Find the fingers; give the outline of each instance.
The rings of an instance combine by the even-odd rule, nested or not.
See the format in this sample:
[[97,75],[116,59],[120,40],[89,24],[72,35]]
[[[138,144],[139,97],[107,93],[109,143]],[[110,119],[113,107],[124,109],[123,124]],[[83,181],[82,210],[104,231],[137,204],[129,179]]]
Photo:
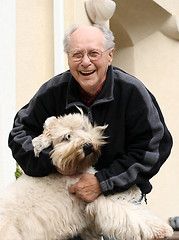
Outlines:
[[75,184],[69,187],[69,192],[73,194],[76,194],[76,196],[84,201],[90,203],[88,202],[93,202],[102,192],[100,185],[96,177],[92,174],[86,173],[87,174],[82,174],[78,175],[78,176],[80,180]]
[[[68,189],[70,193],[75,193],[79,195],[81,195],[83,193],[84,187],[85,189],[84,183],[79,180],[78,182],[70,186]],[[70,177],[74,178],[74,176],[72,176]]]

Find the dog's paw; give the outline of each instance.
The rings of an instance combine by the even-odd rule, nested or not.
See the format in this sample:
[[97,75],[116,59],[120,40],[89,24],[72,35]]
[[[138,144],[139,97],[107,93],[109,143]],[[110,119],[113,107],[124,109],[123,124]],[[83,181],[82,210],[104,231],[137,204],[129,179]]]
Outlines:
[[39,153],[43,150],[43,146],[41,141],[40,140],[41,135],[37,137],[32,140],[32,144],[34,148],[34,151],[35,157],[39,157]]
[[32,140],[32,144],[34,148],[34,151],[35,157],[39,157],[40,152],[44,149],[50,146],[51,144],[51,139],[50,137],[46,137],[46,135],[42,134]]
[[160,228],[158,228],[154,235],[154,238],[152,239],[164,239],[168,238],[167,239],[173,235],[173,231],[172,227],[171,227],[167,224],[164,225]]

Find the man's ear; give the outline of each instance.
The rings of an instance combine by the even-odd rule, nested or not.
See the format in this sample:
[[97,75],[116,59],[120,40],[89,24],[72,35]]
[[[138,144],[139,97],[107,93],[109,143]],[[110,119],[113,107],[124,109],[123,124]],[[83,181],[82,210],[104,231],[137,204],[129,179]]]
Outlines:
[[34,153],[36,157],[39,157],[39,153],[44,149],[50,146],[52,142],[51,128],[54,123],[55,121],[56,123],[57,118],[55,117],[50,117],[49,119],[48,117],[44,124],[44,130],[42,134],[37,137],[36,137],[32,140],[32,144],[34,148]]
[[109,64],[108,65],[110,66],[112,62],[114,53],[114,48],[112,48],[109,53]]

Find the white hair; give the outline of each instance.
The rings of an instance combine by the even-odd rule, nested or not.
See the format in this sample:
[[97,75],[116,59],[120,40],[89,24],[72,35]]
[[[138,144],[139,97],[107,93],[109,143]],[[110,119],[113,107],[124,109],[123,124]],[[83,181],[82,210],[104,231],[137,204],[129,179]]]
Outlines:
[[[111,30],[104,25],[99,24],[95,24],[91,26],[94,27],[95,27],[99,29],[103,32],[104,38],[103,43],[105,48],[107,49],[111,48],[115,48],[114,37],[114,36]],[[69,29],[65,35],[63,42],[64,48],[64,52],[67,53],[69,52],[70,44],[69,45],[71,34],[72,36],[72,33],[76,31],[80,26],[78,25],[72,25]]]

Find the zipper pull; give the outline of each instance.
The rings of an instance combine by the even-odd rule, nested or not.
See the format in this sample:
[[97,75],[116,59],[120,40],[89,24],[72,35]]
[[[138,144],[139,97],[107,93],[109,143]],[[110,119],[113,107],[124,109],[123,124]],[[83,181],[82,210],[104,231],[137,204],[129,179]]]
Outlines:
[[88,117],[92,125],[93,125],[94,121],[93,123],[93,118],[91,109],[89,107],[88,110]]

